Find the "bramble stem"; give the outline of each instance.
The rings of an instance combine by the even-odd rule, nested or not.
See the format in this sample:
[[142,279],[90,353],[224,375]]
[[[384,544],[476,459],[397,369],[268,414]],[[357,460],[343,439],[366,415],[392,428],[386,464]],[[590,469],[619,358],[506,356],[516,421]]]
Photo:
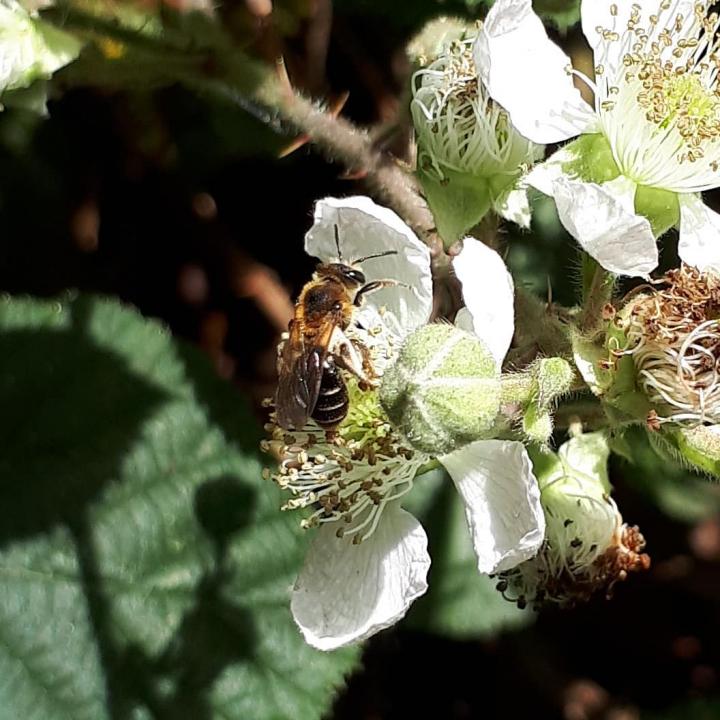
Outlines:
[[56,24],[66,31],[73,31],[91,38],[106,37],[143,52],[158,55],[158,67],[162,68],[164,59],[169,55],[188,60],[187,66],[178,71],[183,74],[176,79],[200,92],[209,92],[252,112],[257,118],[279,131],[285,130],[279,120],[308,138],[329,161],[341,163],[351,172],[364,180],[371,194],[398,213],[430,248],[436,266],[447,264],[442,242],[435,229],[433,216],[419,192],[412,173],[403,169],[395,159],[375,146],[368,132],[348,121],[325,111],[320,104],[296,92],[282,76],[241,51],[225,36],[220,28],[213,26],[215,46],[208,46],[206,36],[202,36],[202,42],[196,42],[192,32],[183,32],[184,25],[163,29],[162,34],[152,34],[142,29],[135,30],[116,21],[79,10],[65,2],[44,14],[44,18]]
[[611,301],[616,277],[587,255],[583,259],[583,305],[578,320],[578,327],[582,333],[590,333],[597,328],[602,320],[603,308]]

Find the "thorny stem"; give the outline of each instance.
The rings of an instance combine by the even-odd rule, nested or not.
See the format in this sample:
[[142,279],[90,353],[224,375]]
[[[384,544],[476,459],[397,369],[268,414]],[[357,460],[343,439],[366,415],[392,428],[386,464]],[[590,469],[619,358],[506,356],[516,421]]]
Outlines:
[[410,172],[403,170],[396,160],[375,147],[369,133],[350,122],[324,111],[320,105],[296,92],[288,83],[282,83],[280,74],[275,74],[236,48],[230,47],[197,49],[190,35],[186,36],[174,30],[164,31],[162,36],[155,36],[125,27],[118,23],[62,4],[45,16],[64,29],[112,38],[123,44],[161,55],[160,61],[169,54],[187,58],[188,66],[180,80],[200,91],[210,91],[252,112],[257,118],[278,129],[278,117],[308,137],[327,159],[342,163],[348,170],[362,177],[372,194],[399,214],[430,248],[435,266],[444,266],[448,262],[431,213],[420,193]]
[[328,114],[312,101],[293,91],[285,92],[274,84],[260,88],[257,99],[264,104],[270,104],[288,122],[306,134],[324,155],[331,161],[339,161],[350,170],[361,173],[372,194],[395,210],[418,234],[429,247],[436,258],[444,254],[442,243],[434,228],[434,220],[426,203],[419,193],[412,176],[385,153],[375,148],[368,133],[345,119]]

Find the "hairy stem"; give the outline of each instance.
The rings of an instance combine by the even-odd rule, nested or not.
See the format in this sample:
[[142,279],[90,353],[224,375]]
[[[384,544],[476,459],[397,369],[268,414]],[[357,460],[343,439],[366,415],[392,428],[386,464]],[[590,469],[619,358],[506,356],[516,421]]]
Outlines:
[[43,16],[66,31],[73,31],[89,38],[106,37],[143,52],[157,54],[160,69],[169,54],[189,60],[178,80],[200,92],[209,92],[243,108],[278,131],[287,131],[288,127],[307,137],[328,160],[341,163],[351,172],[364,180],[370,193],[397,212],[430,248],[436,267],[448,264],[442,243],[435,229],[433,216],[419,192],[412,173],[404,170],[396,160],[375,146],[368,132],[346,120],[326,111],[317,103],[301,95],[291,87],[279,64],[276,72],[248,56],[235,46],[219,27],[213,26],[215,45],[208,46],[205,35],[198,42],[191,34],[175,28],[166,28],[159,34],[126,26],[113,19],[104,18],[78,9],[67,3],[59,3]]
[[586,256],[583,261],[583,306],[578,318],[578,327],[582,333],[589,333],[596,329],[602,320],[603,309],[611,300],[614,287],[614,276],[595,261]]

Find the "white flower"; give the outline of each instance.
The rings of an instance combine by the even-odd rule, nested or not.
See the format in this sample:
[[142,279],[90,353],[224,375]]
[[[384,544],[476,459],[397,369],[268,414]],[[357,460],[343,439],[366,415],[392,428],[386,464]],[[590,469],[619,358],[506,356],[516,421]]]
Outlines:
[[[602,0],[581,0],[582,29],[594,52],[595,82],[572,69],[569,58],[549,39],[529,0],[496,0],[475,45],[476,62],[492,96],[508,111],[514,124],[528,139],[545,143],[558,142],[580,135],[601,137],[611,153],[612,177],[595,177],[577,164],[579,149],[568,145],[528,176],[528,182],[556,199],[560,219],[584,249],[607,269],[618,274],[645,276],[657,265],[657,250],[649,221],[638,215],[638,187],[677,193],[666,209],[680,216],[680,258],[702,269],[720,265],[720,216],[702,203],[699,192],[720,186],[720,96],[718,92],[718,15],[708,13],[708,2],[695,0],[641,0],[612,3]],[[585,102],[573,84],[573,75],[581,78],[594,92],[594,106]],[[652,221],[654,212],[645,210]]]
[[[511,124],[505,111],[491,99],[483,83],[479,80],[472,54],[473,38],[452,41],[434,61],[414,74],[412,81],[413,98],[410,106],[418,148],[417,164],[422,177],[447,187],[451,195],[469,191],[472,195],[465,229],[477,223],[491,205],[498,214],[525,227],[529,227],[530,213],[525,187],[517,184],[520,175],[542,155],[544,149],[519,134]],[[426,187],[431,203],[439,192]],[[464,209],[465,204],[450,207],[456,215]]]
[[[302,430],[289,432],[270,424],[272,436],[265,449],[276,449],[282,460],[272,479],[295,495],[285,507],[307,507],[311,513],[303,525],[317,528],[292,592],[291,611],[308,644],[327,651],[365,639],[403,618],[412,602],[426,591],[429,562],[426,534],[419,522],[399,506],[402,496],[411,489],[415,475],[431,457],[411,449],[386,419],[374,391],[360,390],[354,381],[349,381],[350,409],[346,420],[329,436],[312,422]],[[362,265],[367,281],[390,278],[405,284],[370,293],[357,315],[357,326],[348,332],[369,346],[375,367],[380,373],[393,358],[404,336],[426,323],[433,306],[429,251],[392,211],[380,207],[364,196],[339,200],[328,198],[317,203],[313,228],[306,235],[306,251],[324,262],[338,261],[333,229],[337,224],[344,262],[375,252],[397,250],[397,254]],[[527,454],[521,444],[491,440],[474,443],[441,459],[463,498],[481,573],[510,568],[535,553],[542,542],[544,523],[537,484]],[[512,334],[512,289],[506,276],[503,298],[492,298],[501,310],[496,318],[510,324],[499,330],[507,344]],[[478,279],[491,290],[497,287],[497,277],[485,278],[485,271],[496,276],[499,268],[508,275],[498,255],[496,262],[479,269]],[[502,353],[495,328],[488,336],[488,344]]]
[[74,38],[33,17],[18,3],[11,0],[7,2],[0,2],[0,92],[25,87],[38,78],[45,78],[74,59],[80,50],[80,43]]

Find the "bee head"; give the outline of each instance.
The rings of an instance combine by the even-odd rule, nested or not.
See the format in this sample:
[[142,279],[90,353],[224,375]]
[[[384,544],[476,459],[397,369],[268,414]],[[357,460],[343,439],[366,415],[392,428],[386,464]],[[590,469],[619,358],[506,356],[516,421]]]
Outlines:
[[366,283],[366,278],[363,272],[356,268],[342,263],[321,264],[317,269],[317,274],[322,277],[331,277],[339,281],[349,288],[360,287]]

